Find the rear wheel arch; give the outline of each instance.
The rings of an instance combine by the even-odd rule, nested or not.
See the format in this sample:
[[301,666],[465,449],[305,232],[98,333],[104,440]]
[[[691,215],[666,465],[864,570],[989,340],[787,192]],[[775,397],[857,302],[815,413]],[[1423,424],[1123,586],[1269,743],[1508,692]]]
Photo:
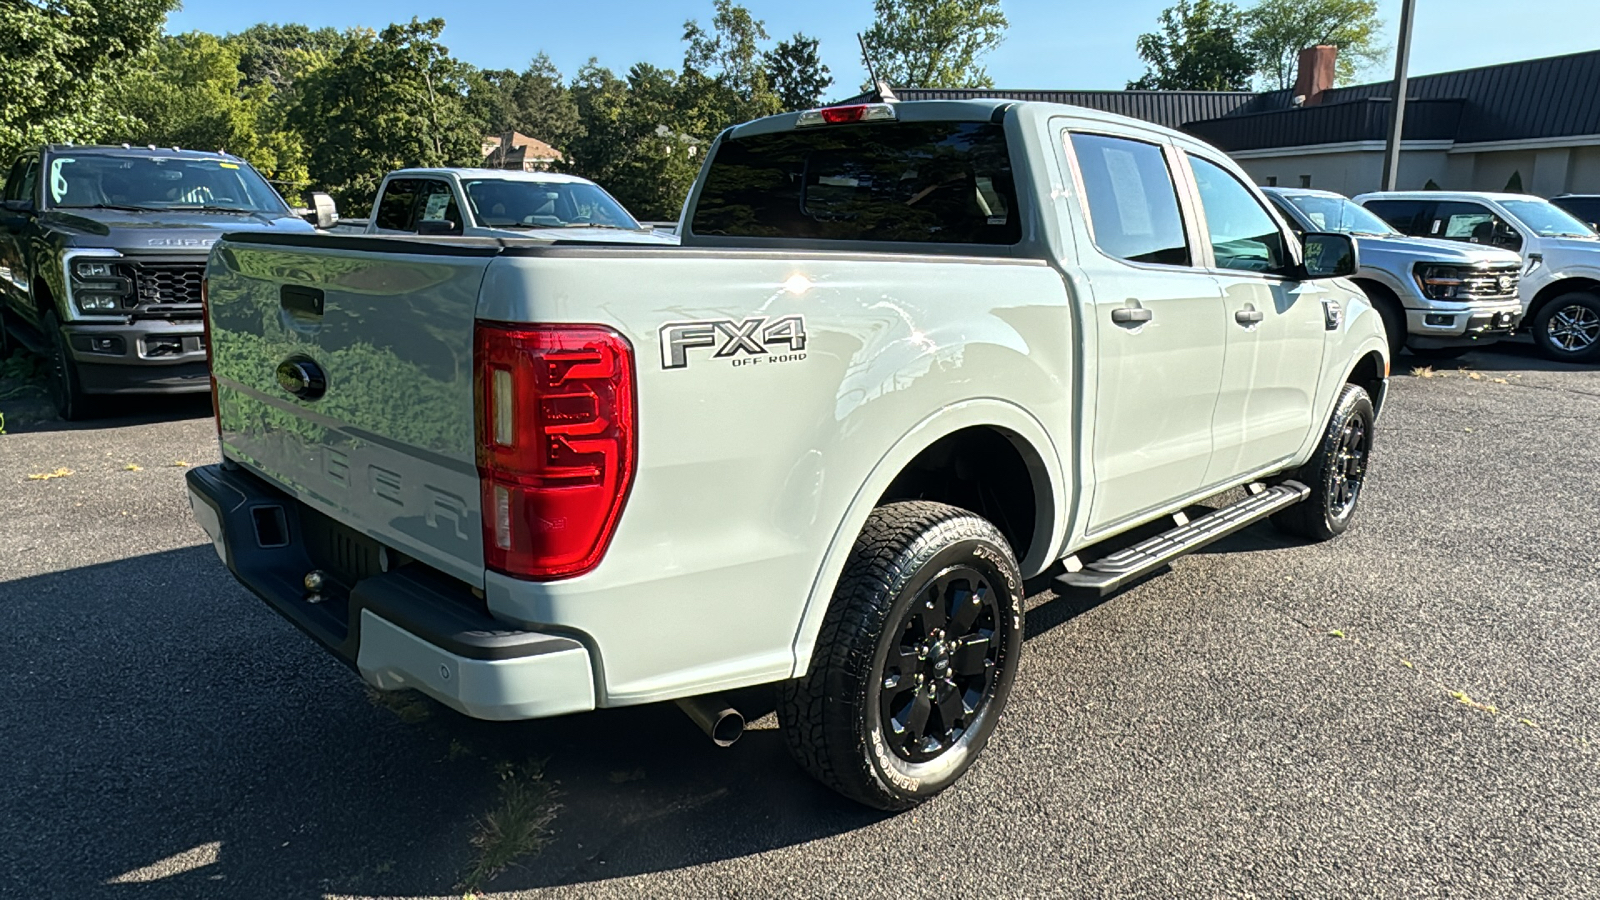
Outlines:
[[956,435],[984,431],[1004,437],[1026,467],[1033,492],[1033,525],[1025,553],[1018,556],[1024,578],[1037,575],[1055,561],[1055,551],[1065,539],[1065,522],[1071,499],[1066,474],[1056,447],[1041,423],[1025,410],[1007,401],[985,398],[949,404],[907,431],[880,459],[859,488],[831,538],[807,596],[794,641],[795,676],[806,672],[830,601],[849,553],[874,508],[897,499],[890,490],[903,491],[907,482],[896,483],[904,473],[927,461],[929,450],[967,439]]

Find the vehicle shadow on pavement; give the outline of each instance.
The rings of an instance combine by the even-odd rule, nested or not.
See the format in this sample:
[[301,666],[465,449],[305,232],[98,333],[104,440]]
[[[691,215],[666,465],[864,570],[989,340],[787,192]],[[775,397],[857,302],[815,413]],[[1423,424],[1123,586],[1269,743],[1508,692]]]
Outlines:
[[208,417],[213,415],[209,394],[194,394],[170,396],[146,395],[109,396],[98,398],[101,408],[98,416],[80,421],[65,421],[58,418],[50,401],[44,397],[31,394],[0,405],[0,411],[6,414],[5,431],[9,434],[75,431],[121,427]]
[[[670,703],[523,723],[480,723],[420,698],[396,705],[365,689],[356,676],[234,584],[209,547],[200,546],[0,582],[0,648],[13,663],[0,678],[0,745],[7,746],[12,799],[0,821],[0,885],[27,885],[74,897],[147,895],[164,897],[459,894],[482,822],[502,804],[505,767],[539,763],[559,805],[544,847],[483,886],[499,890],[582,883],[744,856],[862,828],[882,818],[818,786],[793,765],[770,716],[757,721],[734,748],[719,749]],[[770,711],[770,690],[741,691],[737,702],[753,717]]]
[[1409,375],[1415,368],[1431,368],[1437,371],[1448,371],[1463,367],[1471,369],[1527,372],[1531,371],[1560,373],[1590,371],[1596,367],[1592,364],[1577,364],[1552,360],[1544,357],[1528,337],[1520,337],[1498,342],[1470,352],[1456,359],[1429,359],[1407,352],[1394,359],[1391,365],[1392,375]]

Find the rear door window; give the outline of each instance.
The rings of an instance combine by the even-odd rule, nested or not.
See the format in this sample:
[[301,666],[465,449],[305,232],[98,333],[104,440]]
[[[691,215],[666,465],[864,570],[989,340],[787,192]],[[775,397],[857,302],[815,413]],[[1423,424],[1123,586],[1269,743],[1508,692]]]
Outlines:
[[1161,146],[1131,139],[1094,134],[1072,133],[1070,141],[1084,185],[1084,193],[1095,244],[1104,254],[1131,262],[1185,266],[1192,261],[1174,182]]
[[1375,200],[1366,201],[1363,205],[1403,234],[1414,236],[1427,236],[1431,230],[1432,218],[1428,214],[1433,205],[1433,201],[1413,200]]
[[693,233],[705,236],[988,245],[1016,244],[1021,235],[1011,163],[1003,127],[989,122],[894,122],[820,127],[723,140],[710,163],[690,222]]

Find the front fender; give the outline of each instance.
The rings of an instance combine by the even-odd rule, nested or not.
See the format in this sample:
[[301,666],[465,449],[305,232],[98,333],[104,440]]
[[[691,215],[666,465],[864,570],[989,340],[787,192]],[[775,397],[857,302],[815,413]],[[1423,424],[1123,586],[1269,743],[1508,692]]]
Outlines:
[[1065,540],[1066,517],[1060,513],[1068,508],[1070,490],[1057,447],[1042,423],[1020,405],[994,398],[976,398],[945,406],[913,426],[881,456],[855,494],[830,541],[823,562],[810,589],[794,640],[795,678],[808,671],[816,640],[850,551],[877,502],[898,475],[920,452],[944,437],[970,427],[994,427],[1009,433],[1029,466],[1035,485],[1048,485],[1048,497],[1038,498],[1035,539],[1020,567],[1025,577],[1044,571],[1055,559],[1055,553]]

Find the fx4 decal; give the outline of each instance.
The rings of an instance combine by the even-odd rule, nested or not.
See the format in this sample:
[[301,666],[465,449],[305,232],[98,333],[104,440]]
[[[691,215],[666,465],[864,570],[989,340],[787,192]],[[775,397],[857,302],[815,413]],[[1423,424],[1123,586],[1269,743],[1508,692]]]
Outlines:
[[[753,317],[737,321],[729,319],[672,323],[661,326],[659,336],[663,369],[687,368],[689,350],[716,347],[711,359],[730,359],[734,366],[756,364],[764,361],[785,362],[803,359],[806,342],[805,324],[802,316],[790,315],[768,321],[765,317]],[[774,343],[783,345],[790,352],[772,356],[771,347]],[[740,358],[741,352],[749,358]]]

